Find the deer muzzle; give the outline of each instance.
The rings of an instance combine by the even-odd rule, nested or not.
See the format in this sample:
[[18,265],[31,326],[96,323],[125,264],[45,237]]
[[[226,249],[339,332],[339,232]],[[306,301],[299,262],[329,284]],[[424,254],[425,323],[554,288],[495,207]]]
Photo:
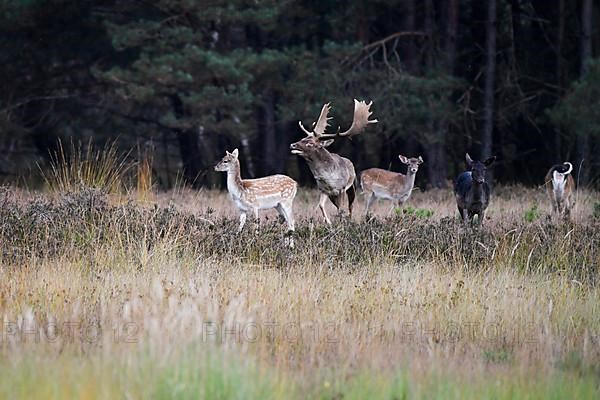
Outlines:
[[303,154],[302,150],[299,149],[296,143],[292,143],[290,146],[291,153],[294,154],[301,155]]

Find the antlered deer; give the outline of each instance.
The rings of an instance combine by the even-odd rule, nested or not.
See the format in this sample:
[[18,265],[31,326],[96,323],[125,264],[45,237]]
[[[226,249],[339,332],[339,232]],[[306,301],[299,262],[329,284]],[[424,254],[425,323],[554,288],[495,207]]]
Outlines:
[[547,191],[554,211],[557,215],[565,218],[569,218],[571,210],[574,204],[573,197],[573,193],[575,189],[575,185],[574,180],[571,174],[573,168],[572,164],[568,162],[564,162],[563,164],[554,165],[547,173],[545,179]]
[[486,169],[492,165],[496,158],[495,156],[489,158],[483,162],[472,160],[468,153],[466,155],[466,162],[470,169],[460,174],[457,179],[454,189],[458,210],[464,222],[469,222],[477,213],[479,225],[483,223],[485,212],[489,204],[490,198],[490,187],[485,178],[486,173]]
[[399,154],[400,161],[407,165],[407,174],[398,173],[378,168],[372,168],[362,171],[360,175],[360,184],[364,194],[366,195],[366,215],[368,215],[370,207],[375,199],[379,198],[392,200],[392,208],[399,207],[408,200],[413,190],[415,178],[419,165],[423,163],[423,159],[419,156],[418,158],[408,158]]
[[214,167],[216,171],[227,172],[227,186],[229,194],[236,206],[240,211],[240,224],[238,228],[238,233],[242,230],[246,220],[248,211],[253,213],[258,222],[258,210],[275,208],[287,223],[289,231],[294,231],[293,203],[297,190],[297,183],[292,179],[285,175],[274,175],[256,179],[241,179],[240,164],[238,158],[238,148],[231,153],[227,152],[221,161]]
[[307,136],[303,139],[290,145],[291,152],[301,156],[306,160],[321,193],[319,206],[327,223],[332,224],[324,207],[328,197],[339,211],[344,193],[347,193],[349,214],[352,215],[352,205],[355,198],[355,186],[356,174],[351,161],[334,153],[330,153],[326,148],[333,143],[336,137],[351,137],[362,132],[368,124],[375,124],[378,120],[368,120],[371,114],[370,107],[373,102],[368,103],[354,99],[354,114],[353,121],[349,129],[343,132],[338,132],[331,134],[325,134],[329,119],[328,114],[331,108],[329,103],[323,105],[319,118],[313,125],[313,131],[307,131],[299,120],[300,127]]

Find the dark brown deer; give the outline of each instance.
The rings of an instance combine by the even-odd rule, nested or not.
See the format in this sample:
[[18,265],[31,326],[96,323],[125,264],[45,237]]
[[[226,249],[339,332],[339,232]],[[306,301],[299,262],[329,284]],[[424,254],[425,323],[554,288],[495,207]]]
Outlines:
[[573,169],[572,163],[565,162],[562,164],[555,165],[547,172],[545,179],[547,191],[554,211],[557,215],[567,219],[570,217],[571,210],[574,204],[573,195],[575,188],[575,183],[571,173]]
[[454,189],[458,210],[464,222],[467,222],[473,219],[474,215],[478,215],[478,224],[482,224],[485,216],[485,212],[489,204],[491,193],[490,187],[486,179],[486,169],[492,165],[496,158],[495,156],[489,158],[483,162],[472,160],[468,153],[466,155],[466,162],[469,167],[469,171],[462,172],[457,178]]
[[301,156],[306,160],[321,192],[319,206],[327,223],[332,224],[324,207],[328,197],[339,211],[344,193],[347,195],[349,215],[352,216],[352,207],[356,194],[355,182],[356,176],[354,166],[351,161],[334,153],[329,152],[326,148],[334,142],[335,138],[342,137],[351,137],[360,133],[370,124],[376,123],[378,120],[368,120],[372,113],[369,109],[373,102],[368,103],[354,99],[354,114],[353,121],[349,129],[343,132],[338,131],[332,134],[325,133],[329,125],[328,120],[332,117],[327,117],[331,108],[329,103],[323,105],[319,118],[313,125],[313,131],[308,131],[299,120],[300,127],[307,136],[303,139],[290,145],[291,152]]

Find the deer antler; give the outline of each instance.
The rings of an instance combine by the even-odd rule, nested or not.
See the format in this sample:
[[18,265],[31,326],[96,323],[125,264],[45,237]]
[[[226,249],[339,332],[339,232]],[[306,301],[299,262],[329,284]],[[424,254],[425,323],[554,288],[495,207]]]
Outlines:
[[319,135],[318,134],[319,138],[332,137],[351,137],[355,135],[360,134],[366,127],[369,124],[377,123],[379,121],[377,119],[373,120],[369,120],[369,118],[372,114],[370,108],[373,102],[368,103],[354,99],[354,114],[353,121],[349,129],[343,132],[340,132],[338,127],[338,132],[334,134],[323,134]]
[[314,136],[319,137],[323,135],[329,125],[328,121],[333,117],[328,117],[328,114],[331,108],[330,103],[327,103],[323,105],[321,112],[317,121],[313,123],[313,131],[308,131],[303,125],[301,121],[298,121],[301,129],[309,136]]

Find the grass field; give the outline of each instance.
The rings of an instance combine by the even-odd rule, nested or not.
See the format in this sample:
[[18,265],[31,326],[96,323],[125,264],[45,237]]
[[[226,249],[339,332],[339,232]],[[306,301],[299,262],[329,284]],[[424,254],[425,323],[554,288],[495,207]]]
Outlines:
[[497,187],[483,228],[476,229],[459,224],[451,191],[416,192],[407,208],[390,212],[388,203],[377,204],[375,220],[364,221],[362,197],[352,220],[338,217],[331,228],[322,224],[317,206],[317,192],[301,188],[296,201],[297,227],[294,250],[285,246],[284,227],[273,212],[264,212],[258,236],[250,223],[239,237],[235,232],[238,216],[224,192],[180,190],[161,194],[107,195],[92,189],[40,193],[5,187],[0,192],[0,313],[3,319],[0,372],[0,398],[83,398],[358,399],[373,398],[540,399],[596,398],[600,397],[600,193],[580,190],[572,223],[552,220],[543,190],[518,187]]

